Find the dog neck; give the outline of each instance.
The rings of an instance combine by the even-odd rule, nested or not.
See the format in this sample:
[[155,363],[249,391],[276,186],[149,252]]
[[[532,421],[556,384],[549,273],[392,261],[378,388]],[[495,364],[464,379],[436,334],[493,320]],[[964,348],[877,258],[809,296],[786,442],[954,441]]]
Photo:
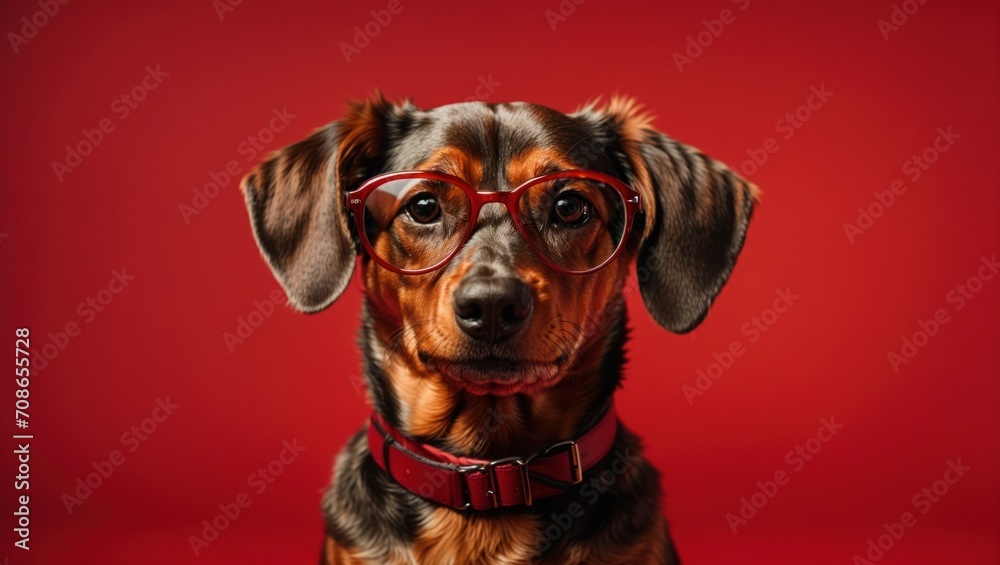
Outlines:
[[620,381],[627,335],[627,317],[623,300],[615,300],[610,303],[572,363],[563,368],[564,373],[555,385],[528,395],[518,394],[505,396],[475,395],[462,390],[442,376],[412,365],[420,363],[386,351],[386,344],[379,338],[375,318],[368,315],[370,306],[366,303],[364,315],[366,322],[360,336],[364,370],[370,403],[378,414],[407,437],[459,457],[490,458],[530,454],[555,442],[575,436],[594,425],[612,401],[614,392]]

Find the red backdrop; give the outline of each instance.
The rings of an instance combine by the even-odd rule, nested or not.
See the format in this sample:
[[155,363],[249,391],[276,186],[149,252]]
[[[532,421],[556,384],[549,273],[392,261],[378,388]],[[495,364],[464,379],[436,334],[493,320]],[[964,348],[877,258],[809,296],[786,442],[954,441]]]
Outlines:
[[[11,344],[17,327],[31,328],[30,428],[3,423],[10,434],[30,432],[30,491],[14,491],[17,440],[3,440],[3,550],[10,563],[175,563],[195,560],[189,537],[239,499],[250,504],[199,553],[207,563],[314,563],[321,539],[320,499],[336,452],[365,419],[354,340],[362,291],[357,282],[335,306],[314,317],[271,306],[276,283],[258,256],[237,181],[263,155],[342,115],[344,101],[381,89],[390,97],[410,96],[426,107],[472,98],[494,101],[528,100],[568,111],[592,97],[620,92],[635,96],[657,115],[657,127],[737,167],[764,190],[742,258],[704,325],[681,337],[656,328],[636,295],[628,299],[635,328],[626,385],[617,398],[624,421],[645,437],[649,455],[663,472],[667,513],[686,563],[851,563],[856,555],[884,563],[996,563],[998,556],[998,291],[1000,283],[986,263],[998,254],[998,9],[994,2],[841,2],[822,7],[800,2],[627,3],[571,0],[474,5],[466,2],[241,3],[42,2],[4,2],[0,15],[10,45],[2,48],[5,145],[0,213],[4,333]],[[30,551],[15,548],[16,494],[30,494]],[[15,381],[8,379],[0,403],[14,412]]]

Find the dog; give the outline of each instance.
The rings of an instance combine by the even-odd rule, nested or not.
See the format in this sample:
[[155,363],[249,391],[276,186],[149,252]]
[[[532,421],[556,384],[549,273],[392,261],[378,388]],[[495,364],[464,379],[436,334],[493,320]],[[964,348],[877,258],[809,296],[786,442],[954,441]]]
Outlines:
[[661,327],[680,334],[693,330],[702,320],[736,264],[759,190],[720,162],[653,129],[651,117],[630,98],[591,103],[570,114],[528,103],[465,102],[424,110],[407,101],[390,103],[379,94],[351,105],[344,118],[269,156],[245,177],[241,185],[257,245],[295,309],[309,313],[322,311],[341,295],[359,264],[365,292],[359,337],[367,395],[374,413],[336,458],[331,486],[323,501],[327,534],[319,562],[329,564],[471,564],[475,563],[622,564],[679,562],[661,506],[660,474],[643,457],[639,438],[618,421],[612,397],[621,383],[627,333],[625,299],[637,286],[647,310]]

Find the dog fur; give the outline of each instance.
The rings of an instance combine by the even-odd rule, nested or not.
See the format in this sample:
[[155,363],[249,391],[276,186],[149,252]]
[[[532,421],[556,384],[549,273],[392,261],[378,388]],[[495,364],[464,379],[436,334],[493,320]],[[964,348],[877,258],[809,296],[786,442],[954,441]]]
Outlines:
[[[269,157],[245,178],[242,184],[254,234],[264,257],[296,308],[307,313],[324,309],[342,293],[359,263],[365,288],[360,339],[369,403],[393,426],[410,437],[456,455],[486,459],[531,453],[589,428],[608,407],[621,380],[628,329],[623,296],[632,262],[636,264],[638,286],[648,311],[663,328],[684,334],[700,323],[735,265],[757,197],[757,189],[724,165],[652,128],[651,118],[629,99],[615,99],[603,107],[592,103],[569,115],[528,103],[494,104],[467,102],[422,111],[409,102],[391,103],[378,96],[350,107],[348,115]],[[661,507],[660,475],[643,457],[638,437],[621,425],[610,455],[585,475],[584,485],[526,507],[462,512],[431,503],[397,485],[370,457],[364,429],[352,438],[336,460],[333,482],[323,502],[328,534],[321,561],[331,564],[476,564],[678,563]],[[533,177],[556,170],[591,169],[618,177],[641,193],[643,209],[622,254],[604,269],[586,276],[556,275],[533,253],[500,207],[484,207],[472,237],[449,263],[432,274],[403,276],[380,267],[363,255],[343,195],[378,173],[411,169],[439,171],[459,177],[481,190],[506,191]],[[451,295],[467,276],[515,276],[531,289],[533,308],[530,323],[509,341],[488,346],[471,342],[455,324]],[[555,380],[528,394],[472,394],[462,381],[494,370],[476,363],[485,347],[493,355],[555,367]],[[585,487],[602,474],[615,479],[593,493]],[[552,515],[572,517],[555,523]]]

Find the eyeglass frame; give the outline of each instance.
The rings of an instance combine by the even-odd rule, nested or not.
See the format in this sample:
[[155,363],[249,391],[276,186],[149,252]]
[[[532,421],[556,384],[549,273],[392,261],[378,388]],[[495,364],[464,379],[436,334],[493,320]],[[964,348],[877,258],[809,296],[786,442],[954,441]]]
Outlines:
[[[529,179],[510,191],[478,191],[461,178],[435,171],[409,170],[384,173],[371,177],[355,189],[348,191],[345,195],[347,206],[355,219],[360,240],[370,258],[383,268],[404,275],[421,275],[440,269],[453,259],[469,240],[474,232],[483,206],[492,203],[504,204],[516,228],[539,258],[551,268],[561,273],[571,275],[584,275],[593,273],[603,268],[615,260],[627,244],[636,213],[643,209],[638,191],[613,176],[596,171],[580,169],[553,172]],[[408,179],[424,179],[447,183],[457,187],[467,194],[470,205],[468,226],[459,244],[446,256],[434,265],[425,268],[412,270],[397,267],[378,256],[368,238],[364,218],[365,204],[369,195],[381,186],[389,182]],[[523,194],[531,187],[541,183],[566,178],[574,178],[598,181],[615,189],[621,197],[625,208],[625,220],[621,237],[616,248],[607,259],[598,265],[582,271],[570,270],[555,263],[534,243],[533,238],[522,224],[517,206]]]

